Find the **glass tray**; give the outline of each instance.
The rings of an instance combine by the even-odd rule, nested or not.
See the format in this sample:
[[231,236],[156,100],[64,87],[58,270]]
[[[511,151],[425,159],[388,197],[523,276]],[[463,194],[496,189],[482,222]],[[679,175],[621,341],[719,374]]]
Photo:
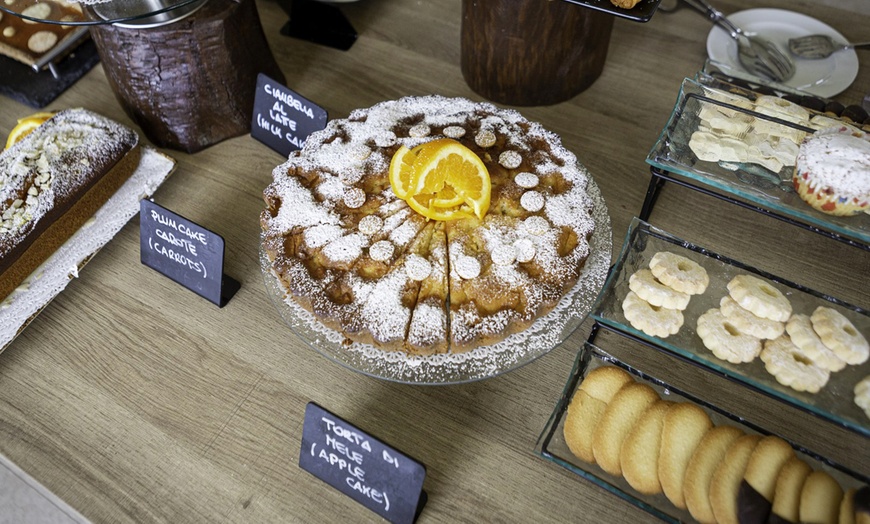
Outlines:
[[629,9],[625,9],[617,7],[609,0],[563,0],[571,3],[579,5],[599,11],[608,13],[615,16],[639,22],[645,22],[649,21],[658,8],[661,0],[641,0],[633,7]]
[[610,220],[604,200],[596,183],[589,178],[588,193],[593,203],[594,232],[590,242],[590,255],[576,285],[549,314],[540,318],[528,329],[510,336],[501,342],[464,353],[426,356],[414,356],[399,352],[384,351],[371,345],[349,341],[339,332],[325,326],[287,295],[270,269],[270,265],[261,245],[260,260],[268,293],[289,328],[315,350],[331,360],[366,375],[397,382],[421,385],[438,385],[470,382],[495,376],[518,368],[547,353],[560,344],[583,322],[590,311],[604,283],[612,257],[612,236]]
[[[575,391],[592,370],[606,366],[617,366],[633,374],[636,381],[645,383],[654,388],[662,398],[677,402],[691,402],[703,408],[716,426],[726,424],[737,427],[746,433],[768,435],[768,431],[753,425],[709,403],[675,389],[659,379],[650,376],[620,361],[596,346],[587,342],[578,353],[571,374],[551,416],[537,442],[536,451],[540,456],[557,464],[667,522],[695,522],[689,512],[673,506],[664,495],[646,495],[636,491],[621,477],[613,476],[594,464],[588,463],[574,456],[565,442],[563,430],[566,411]],[[858,487],[868,482],[867,478],[810,451],[796,446],[792,443],[798,456],[805,461],[816,471],[821,470],[827,472],[838,481],[843,488]]]
[[[833,308],[846,316],[865,337],[870,336],[870,315],[868,311],[763,272],[686,242],[635,218],[629,227],[620,256],[609,276],[592,316],[601,324],[648,342],[654,346],[792,405],[866,436],[870,436],[870,421],[853,400],[853,389],[856,383],[870,373],[870,360],[860,365],[851,365],[840,371],[832,374],[827,385],[815,394],[800,392],[779,384],[765,369],[764,364],[759,357],[749,364],[734,364],[718,359],[704,346],[695,329],[697,318],[711,308],[718,308],[720,299],[728,293],[726,285],[736,275],[749,274],[765,279],[782,292],[791,302],[794,313],[811,314],[816,307],[822,305]],[[654,254],[660,251],[669,251],[694,260],[707,270],[711,282],[704,294],[692,296],[684,315],[684,324],[676,335],[661,339],[648,335],[633,327],[625,318],[621,305],[629,289],[629,278],[636,270],[647,267]]]
[[[670,119],[646,159],[648,164],[750,202],[761,207],[806,224],[856,240],[864,244],[870,244],[870,214],[864,213],[855,216],[841,217],[825,214],[815,210],[802,200],[792,185],[793,167],[783,167],[778,173],[753,163],[711,162],[700,160],[689,147],[689,141],[692,134],[698,127],[700,119],[699,114],[702,102],[748,114],[786,132],[798,132],[813,133],[813,129],[708,98],[712,88],[704,87],[692,79],[685,79]],[[725,96],[730,94],[712,90]]]

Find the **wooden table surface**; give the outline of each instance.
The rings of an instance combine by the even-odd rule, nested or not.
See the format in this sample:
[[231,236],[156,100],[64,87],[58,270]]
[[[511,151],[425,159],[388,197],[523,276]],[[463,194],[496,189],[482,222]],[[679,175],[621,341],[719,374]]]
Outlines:
[[[430,497],[419,522],[634,522],[650,519],[649,515],[534,453],[535,443],[553,409],[591,324],[588,320],[565,343],[529,365],[499,377],[465,385],[418,387],[377,380],[333,364],[304,343],[284,324],[266,292],[258,261],[260,197],[280,156],[246,134],[193,155],[166,151],[179,161],[175,174],[156,192],[154,201],[224,236],[227,247],[225,272],[241,282],[241,290],[222,310],[139,263],[138,218],[131,221],[0,357],[0,452],[95,522],[378,521],[379,517],[297,467],[304,409],[312,400],[423,462],[428,467],[424,488]],[[612,219],[615,257],[631,218],[639,213],[650,176],[645,158],[672,110],[682,79],[693,76],[703,64],[710,23],[686,7],[674,14],[657,13],[647,25],[616,19],[604,73],[591,88],[566,103],[520,110],[559,134],[591,172],[604,195]],[[334,119],[386,99],[429,93],[481,99],[465,85],[460,69],[460,5],[456,0],[368,0],[340,6],[359,33],[359,40],[346,52],[279,35],[286,16],[273,0],[258,1],[266,35],[291,88],[324,107]],[[870,307],[870,253],[679,187],[666,186],[650,220],[666,231],[738,260],[865,308]],[[599,337],[600,345],[623,359],[820,453],[870,475],[866,439],[607,332]],[[754,7],[778,7],[808,14],[836,28],[852,41],[870,41],[870,4],[864,0],[722,0],[717,3],[727,13]],[[52,109],[82,106],[129,124],[98,66],[48,107]],[[858,51],[861,67],[856,82],[836,99],[857,104],[870,89],[870,52]],[[33,109],[4,98],[0,104],[0,136]]]

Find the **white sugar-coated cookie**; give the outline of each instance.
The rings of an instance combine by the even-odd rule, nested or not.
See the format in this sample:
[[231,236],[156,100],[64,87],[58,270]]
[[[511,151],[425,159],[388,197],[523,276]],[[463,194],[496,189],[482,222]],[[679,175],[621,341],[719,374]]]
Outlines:
[[662,283],[680,292],[692,295],[700,294],[705,291],[709,283],[709,277],[706,270],[699,264],[683,256],[668,252],[657,252],[653,257],[649,265],[653,275]]
[[723,316],[719,308],[712,308],[698,318],[696,332],[706,347],[718,358],[735,364],[752,362],[762,349],[761,339],[741,332]]
[[734,277],[727,285],[730,296],[742,307],[748,310],[757,316],[775,321],[786,322],[792,314],[792,307],[788,299],[770,283],[759,278],[747,274],[743,274]]
[[721,298],[720,303],[720,309],[725,318],[741,332],[747,334],[763,339],[775,339],[784,333],[785,329],[785,323],[756,316],[751,312],[743,308],[735,301],[730,296],[726,295]]
[[823,343],[814,330],[809,316],[801,314],[794,314],[786,324],[786,330],[790,337],[792,342],[810,359],[818,366],[833,372],[840,371],[846,366],[845,362]]
[[813,328],[823,343],[841,359],[851,365],[857,365],[866,362],[870,356],[870,345],[866,339],[846,317],[834,309],[819,305],[810,317]]
[[870,418],[870,375],[868,375],[854,386],[853,393],[854,391],[854,401],[859,407],[863,409],[868,418]]
[[776,339],[766,341],[760,355],[761,360],[765,363],[765,369],[781,384],[792,388],[798,391],[804,391],[812,393],[816,393],[828,383],[830,372],[815,364],[793,343],[788,335],[784,334]]
[[640,269],[630,276],[629,281],[629,288],[642,299],[654,306],[672,309],[683,310],[687,307],[691,297],[688,294],[680,292],[656,280],[651,270],[647,269]]
[[622,304],[623,311],[626,318],[633,327],[649,335],[661,338],[665,338],[678,332],[685,320],[680,310],[656,307],[641,298],[632,291],[629,291]]

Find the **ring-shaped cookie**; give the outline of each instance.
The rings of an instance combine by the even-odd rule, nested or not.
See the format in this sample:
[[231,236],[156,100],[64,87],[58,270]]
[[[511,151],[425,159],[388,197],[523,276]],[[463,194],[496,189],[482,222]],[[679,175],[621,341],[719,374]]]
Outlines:
[[855,365],[864,363],[870,356],[870,345],[866,339],[848,319],[839,312],[829,307],[819,306],[810,317],[813,328],[825,346],[832,350],[837,356],[848,364]]
[[732,324],[727,320],[718,308],[712,308],[698,318],[696,332],[706,347],[718,358],[735,364],[751,362],[760,352],[762,348],[761,340],[754,336],[742,333]]
[[683,310],[688,306],[691,296],[685,293],[676,290],[656,280],[651,270],[647,269],[640,269],[630,276],[629,281],[629,288],[642,299],[654,306],[672,309]]
[[842,370],[847,364],[841,359],[829,348],[823,343],[814,330],[809,316],[801,314],[797,314],[792,316],[786,324],[786,330],[790,337],[792,342],[810,359],[818,366],[833,372]]
[[660,282],[680,292],[692,295],[700,294],[705,291],[709,283],[709,277],[705,269],[696,262],[685,257],[671,252],[657,252],[651,260],[649,265],[652,273]]
[[665,338],[678,332],[685,320],[680,310],[657,307],[642,299],[632,291],[629,291],[622,304],[623,312],[626,318],[633,327],[649,335],[661,338]]
[[805,391],[811,393],[816,393],[828,383],[830,372],[817,365],[802,352],[792,341],[788,335],[782,335],[776,339],[766,341],[760,355],[761,360],[765,363],[765,369],[781,384],[797,391]]
[[792,307],[788,299],[781,292],[768,282],[756,277],[746,274],[742,274],[734,277],[727,285],[730,296],[742,307],[748,310],[757,316],[775,321],[786,322],[792,314]]
[[727,295],[721,298],[720,303],[720,309],[725,318],[737,328],[740,332],[754,336],[763,339],[775,339],[783,334],[785,330],[785,323],[760,317],[743,308],[733,299]]
[[854,401],[859,407],[863,409],[868,418],[870,418],[870,375],[868,375],[854,386],[853,392],[854,394]]

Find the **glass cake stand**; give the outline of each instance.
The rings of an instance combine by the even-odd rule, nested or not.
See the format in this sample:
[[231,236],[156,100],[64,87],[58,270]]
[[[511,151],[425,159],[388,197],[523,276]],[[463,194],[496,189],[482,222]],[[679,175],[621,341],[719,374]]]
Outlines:
[[612,248],[612,233],[610,219],[605,203],[598,187],[590,177],[587,191],[593,203],[594,234],[590,240],[590,253],[577,284],[563,298],[553,311],[537,320],[529,329],[515,334],[496,344],[475,349],[466,353],[425,356],[415,356],[400,352],[387,352],[370,345],[348,341],[341,333],[325,326],[310,313],[288,297],[275,276],[270,272],[270,265],[261,244],[260,259],[267,291],[283,319],[293,332],[319,353],[333,361],[361,373],[381,379],[417,385],[440,385],[464,383],[490,378],[518,368],[544,355],[563,342],[588,316],[605,281],[611,260]]

